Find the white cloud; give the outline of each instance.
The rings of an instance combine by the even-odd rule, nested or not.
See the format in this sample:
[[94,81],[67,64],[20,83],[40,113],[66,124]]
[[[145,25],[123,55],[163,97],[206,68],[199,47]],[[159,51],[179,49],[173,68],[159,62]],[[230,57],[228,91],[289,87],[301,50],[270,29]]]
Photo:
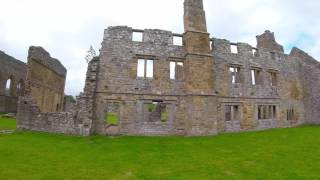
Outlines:
[[[103,30],[109,26],[126,25],[136,28],[164,29],[179,33],[183,33],[183,0],[67,0],[0,0],[2,8],[0,12],[0,49],[21,60],[26,61],[28,45],[40,45],[47,49],[53,57],[60,59],[68,70],[66,93],[75,95],[82,91],[86,70],[86,65],[84,57],[86,51],[92,44],[97,51],[103,38]],[[308,0],[285,0],[281,1],[275,0],[204,0],[207,19],[208,28],[211,35],[220,38],[225,38],[235,42],[247,42],[255,46],[255,36],[267,29],[274,31],[278,41],[287,47],[298,46],[320,60],[320,24],[317,20],[320,16],[317,10],[320,8],[320,1]],[[305,39],[303,35],[314,39],[315,44]]]

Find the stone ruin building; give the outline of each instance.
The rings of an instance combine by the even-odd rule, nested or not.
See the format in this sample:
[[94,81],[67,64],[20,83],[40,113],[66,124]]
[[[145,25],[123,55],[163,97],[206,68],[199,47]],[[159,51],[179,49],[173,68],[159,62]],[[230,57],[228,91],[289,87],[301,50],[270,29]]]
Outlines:
[[17,104],[19,96],[24,96],[29,93],[37,103],[42,112],[56,112],[68,109],[73,105],[70,101],[70,96],[64,96],[64,90],[66,74],[66,70],[58,60],[51,58],[49,54],[41,47],[35,47],[31,46],[29,50],[29,59],[27,64],[8,55],[1,51],[0,52],[0,112],[13,113],[17,113]]
[[[31,95],[20,97],[18,109],[18,127],[22,129],[81,135],[99,134],[118,135],[185,135],[189,136],[213,135],[225,132],[233,132],[291,127],[306,123],[320,123],[320,63],[306,53],[297,48],[293,48],[290,54],[285,54],[283,46],[277,43],[273,32],[267,31],[257,37],[257,48],[245,43],[233,43],[227,40],[211,37],[207,30],[206,21],[202,0],[184,0],[184,34],[175,34],[169,31],[147,29],[139,30],[124,26],[110,27],[105,30],[99,57],[95,58],[89,63],[84,91],[78,97],[74,108],[66,112],[45,112],[56,106],[45,107],[43,112],[40,107],[47,104],[35,103]],[[59,77],[63,77],[65,71],[60,67],[54,71]],[[35,55],[35,59],[48,56]],[[183,44],[178,44],[179,39]]]
[[17,110],[17,104],[18,98],[19,96],[23,96],[24,90],[25,80],[27,68],[26,64],[8,55],[1,51],[0,52],[0,112],[4,112],[15,113]]

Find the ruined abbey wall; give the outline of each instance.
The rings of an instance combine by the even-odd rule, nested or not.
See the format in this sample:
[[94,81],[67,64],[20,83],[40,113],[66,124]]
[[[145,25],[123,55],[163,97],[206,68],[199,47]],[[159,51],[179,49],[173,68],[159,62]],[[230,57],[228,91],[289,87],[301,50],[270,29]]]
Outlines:
[[[0,112],[16,112],[17,110],[17,106],[18,96],[22,96],[24,92],[25,82],[25,80],[27,68],[26,64],[8,55],[1,51],[0,52]],[[8,82],[8,86],[7,88],[7,84]]]
[[93,125],[92,121],[93,117],[93,109],[94,93],[96,89],[95,83],[96,77],[95,75],[97,70],[97,62],[96,58],[89,63],[88,68],[86,82],[84,92],[79,95],[76,100],[76,103],[68,109],[68,111],[63,112],[54,110],[50,112],[45,112],[41,110],[38,103],[36,98],[34,98],[32,94],[28,93],[24,96],[19,98],[17,119],[17,123],[18,129],[23,130],[27,130],[40,131],[54,133],[60,133],[76,135],[85,135],[87,136],[93,133]]
[[42,112],[54,112],[63,110],[64,91],[66,75],[66,70],[57,59],[50,57],[50,54],[40,47],[30,47],[28,55],[28,60],[27,83],[27,92],[34,98]]

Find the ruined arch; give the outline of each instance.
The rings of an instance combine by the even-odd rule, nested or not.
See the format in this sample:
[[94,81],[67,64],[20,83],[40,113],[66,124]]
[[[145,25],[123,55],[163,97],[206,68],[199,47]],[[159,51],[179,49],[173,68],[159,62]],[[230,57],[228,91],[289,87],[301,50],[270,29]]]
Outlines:
[[11,95],[12,87],[12,79],[10,76],[5,82],[5,95],[10,96]]
[[25,85],[23,79],[20,79],[17,84],[16,89],[17,87],[17,96],[23,96],[24,94]]
[[6,79],[5,84],[5,95],[8,96],[16,96],[16,84],[15,79],[13,75],[11,75]]

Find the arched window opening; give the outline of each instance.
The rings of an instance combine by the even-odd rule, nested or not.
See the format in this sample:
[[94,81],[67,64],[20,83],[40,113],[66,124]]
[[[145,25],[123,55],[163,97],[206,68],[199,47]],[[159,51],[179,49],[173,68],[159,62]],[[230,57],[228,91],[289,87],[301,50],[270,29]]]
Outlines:
[[22,96],[23,94],[24,89],[24,85],[23,80],[20,80],[18,84],[17,85],[17,92],[19,96]]
[[11,96],[11,85],[12,81],[10,77],[6,82],[5,93],[5,94],[9,96],[10,94]]

